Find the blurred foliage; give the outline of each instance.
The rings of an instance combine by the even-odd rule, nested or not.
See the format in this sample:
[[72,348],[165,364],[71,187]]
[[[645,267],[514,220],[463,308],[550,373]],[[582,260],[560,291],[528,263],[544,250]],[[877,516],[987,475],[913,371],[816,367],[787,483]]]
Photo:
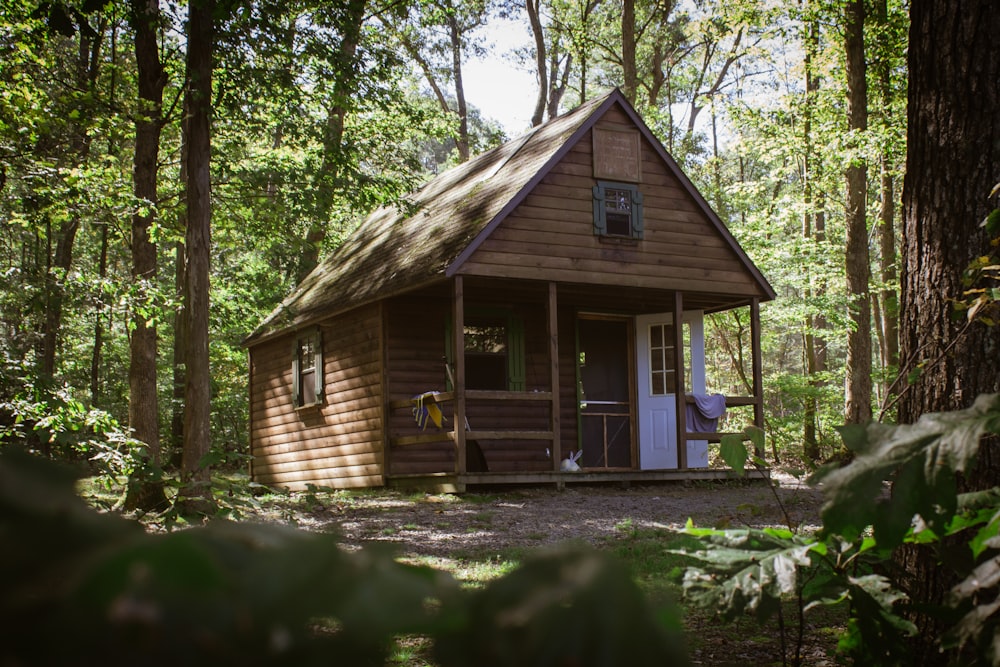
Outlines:
[[0,646],[0,665],[92,664],[113,665],[242,665],[385,664],[393,637],[414,633],[430,636],[440,665],[619,665],[687,664],[674,610],[651,608],[621,565],[593,551],[541,553],[510,574],[477,591],[462,590],[450,576],[428,568],[401,564],[385,549],[343,550],[334,535],[300,531],[289,527],[216,521],[203,526],[163,533],[147,533],[138,522],[95,511],[74,494],[75,470],[8,447],[0,453],[0,591],[0,619],[6,639]]

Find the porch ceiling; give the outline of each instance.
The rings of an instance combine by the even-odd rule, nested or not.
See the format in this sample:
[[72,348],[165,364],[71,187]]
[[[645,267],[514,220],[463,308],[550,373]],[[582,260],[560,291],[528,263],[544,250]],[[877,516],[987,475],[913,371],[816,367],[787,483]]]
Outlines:
[[[558,297],[561,305],[572,306],[579,309],[628,314],[668,312],[673,308],[674,291],[589,284],[576,284],[558,283]],[[479,294],[494,300],[500,292],[512,301],[544,301],[547,297],[548,282],[500,279],[466,276],[464,282],[465,300],[475,300]],[[753,298],[742,295],[707,292],[685,292],[683,296],[684,308],[688,310],[703,310],[707,312],[716,312],[749,305]]]

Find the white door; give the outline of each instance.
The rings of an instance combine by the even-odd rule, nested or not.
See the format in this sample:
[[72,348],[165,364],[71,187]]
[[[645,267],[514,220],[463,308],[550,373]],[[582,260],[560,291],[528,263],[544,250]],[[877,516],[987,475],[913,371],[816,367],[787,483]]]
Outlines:
[[[671,312],[636,316],[637,404],[640,470],[677,468],[676,407],[677,375],[674,365],[674,340],[673,317]],[[705,379],[703,316],[702,311],[687,311],[683,317],[685,348],[683,352],[685,363],[685,381],[690,393],[705,393]],[[707,467],[707,443],[688,442],[688,467]]]

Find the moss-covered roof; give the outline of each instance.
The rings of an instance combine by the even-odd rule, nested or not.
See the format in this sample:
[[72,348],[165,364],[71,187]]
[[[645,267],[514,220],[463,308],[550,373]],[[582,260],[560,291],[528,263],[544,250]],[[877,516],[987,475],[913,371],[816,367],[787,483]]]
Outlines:
[[507,143],[437,176],[398,205],[380,208],[370,215],[345,242],[321,262],[245,340],[249,344],[283,330],[300,326],[332,312],[340,311],[444,278],[448,268],[477,237],[517,196],[590,118],[593,111],[609,101],[607,95],[595,99]]
[[518,205],[540,179],[613,104],[620,104],[662,154],[663,158],[773,299],[773,290],[677,166],[650,133],[617,88],[505,144],[435,177],[401,204],[380,208],[370,215],[346,241],[320,263],[244,341],[248,346],[277,334],[315,322],[323,317],[438,281],[451,275],[500,221]]

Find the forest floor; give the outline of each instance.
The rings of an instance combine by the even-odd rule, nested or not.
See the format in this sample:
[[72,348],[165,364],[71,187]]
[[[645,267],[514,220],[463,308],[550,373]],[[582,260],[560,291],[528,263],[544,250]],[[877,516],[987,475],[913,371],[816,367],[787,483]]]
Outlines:
[[[392,544],[399,559],[446,570],[468,585],[479,585],[516,567],[517,562],[534,551],[569,543],[584,544],[623,555],[634,571],[643,570],[639,584],[649,593],[680,597],[680,586],[667,582],[670,572],[656,572],[657,567],[670,568],[670,561],[662,560],[664,534],[682,529],[689,518],[696,526],[722,528],[792,526],[805,531],[818,529],[822,494],[791,476],[774,471],[775,489],[760,481],[674,483],[651,486],[567,486],[563,491],[552,488],[521,488],[454,495],[377,490],[299,495],[294,504],[276,499],[260,504],[261,519],[293,523],[304,529],[338,533],[347,549],[375,542]],[[791,654],[798,628],[797,611],[793,604],[784,615],[785,634],[778,618],[762,626],[748,618],[729,624],[681,602],[691,658],[697,665],[792,665]],[[842,629],[843,617],[823,610],[806,615],[802,665],[835,665],[836,634]],[[653,561],[652,573],[642,560],[646,552]],[[400,659],[402,665],[424,664]],[[790,645],[782,649],[782,634]],[[659,547],[647,552],[652,542]]]

